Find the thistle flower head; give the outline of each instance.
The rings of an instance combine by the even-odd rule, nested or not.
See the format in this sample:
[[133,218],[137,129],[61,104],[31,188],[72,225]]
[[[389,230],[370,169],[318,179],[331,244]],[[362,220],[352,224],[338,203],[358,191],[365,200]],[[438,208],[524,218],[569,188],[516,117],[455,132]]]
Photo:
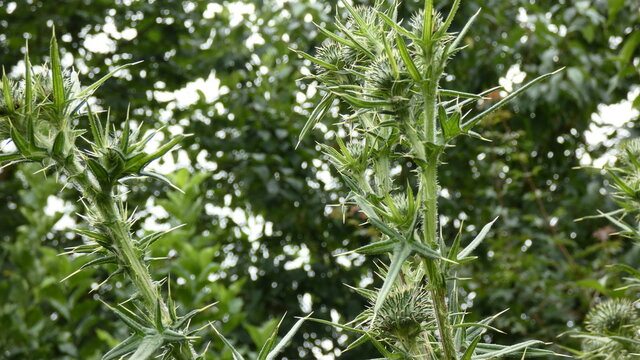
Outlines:
[[376,8],[368,6],[359,5],[355,7],[355,11],[359,16],[366,29],[360,26],[358,20],[354,18],[353,14],[349,14],[346,21],[346,25],[347,29],[352,30],[356,32],[361,31],[359,32],[371,31],[379,29],[381,25],[381,23],[376,11]]
[[352,158],[357,161],[358,160],[362,158],[365,153],[365,147],[363,143],[361,142],[349,142],[346,146],[349,153]]
[[[425,16],[424,9],[421,9],[412,16],[409,24],[410,26],[410,30],[413,34],[419,38],[422,38],[424,29],[424,20]],[[432,32],[434,33],[440,29],[443,26],[444,22],[441,15],[438,11],[434,10],[432,18]]]
[[[343,55],[344,55],[342,47],[339,43],[332,41],[326,41],[316,50],[316,54],[317,58],[325,62],[335,66],[339,69],[343,68],[345,64]],[[316,73],[320,74],[325,73],[329,70],[316,64]]]
[[640,138],[633,138],[635,139],[628,140],[621,143],[618,148],[618,160],[622,162],[630,165],[634,165],[634,161],[635,162],[640,159]]
[[611,299],[599,304],[589,311],[585,321],[587,330],[594,333],[610,335],[618,335],[633,334],[640,326],[638,318],[637,310],[632,302],[626,299]]
[[414,338],[420,334],[425,325],[433,318],[432,313],[433,309],[427,292],[422,287],[416,286],[402,286],[391,292],[385,300],[382,306],[378,312],[372,326],[373,329],[380,332],[383,337],[387,337],[405,341]]
[[[397,74],[395,72],[390,60],[387,56],[381,56],[370,65],[365,75],[367,82],[366,87],[371,89],[371,95],[382,98],[391,99],[397,102],[403,100],[407,96],[407,92],[412,83],[409,76],[402,63],[396,64]],[[394,58],[400,59],[399,55]]]

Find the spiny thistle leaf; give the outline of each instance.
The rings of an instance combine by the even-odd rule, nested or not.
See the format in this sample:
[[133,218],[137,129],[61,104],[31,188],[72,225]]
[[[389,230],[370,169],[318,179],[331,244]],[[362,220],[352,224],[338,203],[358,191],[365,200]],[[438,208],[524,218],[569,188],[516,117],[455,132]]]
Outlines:
[[158,334],[154,335],[147,335],[142,339],[133,355],[128,360],[146,360],[152,357],[157,350],[162,346],[164,340],[162,334]]
[[138,347],[143,338],[138,335],[131,335],[126,339],[106,353],[102,358],[102,360],[110,360],[119,359],[123,356],[130,353],[134,352]]
[[289,343],[304,321],[308,319],[312,315],[310,314],[307,316],[299,319],[291,328],[285,335],[271,350],[265,358],[265,360],[274,360],[277,355],[283,351],[283,350]]
[[516,97],[525,91],[532,86],[562,71],[565,68],[561,68],[550,73],[545,74],[538,77],[532,80],[526,84],[522,86],[499,101],[488,109],[477,115],[462,125],[462,129],[466,131],[469,130],[477,123],[488,115],[494,112],[511,101]]
[[476,249],[484,239],[490,230],[493,224],[497,221],[498,217],[485,225],[478,234],[471,242],[470,244],[458,253],[457,258],[459,260],[463,259],[472,253],[471,252]]
[[394,250],[386,277],[385,277],[383,285],[378,294],[374,307],[374,316],[379,310],[392,288],[396,279],[400,273],[400,271],[404,262],[411,253],[413,248],[407,243],[403,242],[397,244]]
[[51,70],[53,93],[53,99],[55,107],[59,114],[62,114],[65,104],[66,99],[65,96],[64,85],[61,62],[60,61],[60,56],[54,27],[52,35],[50,45]]
[[228,339],[221,334],[215,327],[212,323],[209,323],[210,326],[216,334],[231,351],[234,360],[245,360],[244,358],[236,348],[230,343]]

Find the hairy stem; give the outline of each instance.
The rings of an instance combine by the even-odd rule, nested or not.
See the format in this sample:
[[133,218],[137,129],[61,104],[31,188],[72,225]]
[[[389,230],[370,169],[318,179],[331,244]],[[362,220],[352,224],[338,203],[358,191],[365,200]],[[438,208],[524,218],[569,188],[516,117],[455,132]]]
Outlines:
[[[426,275],[429,281],[429,290],[433,304],[437,327],[439,332],[442,349],[443,360],[457,360],[457,355],[454,344],[452,326],[449,317],[449,312],[446,301],[447,287],[445,275],[441,270],[438,260],[429,259],[425,259],[423,263]],[[424,240],[430,247],[434,249],[438,248],[437,231],[437,220],[438,216],[437,205],[437,170],[439,153],[435,153],[429,157],[429,159],[422,172],[420,186],[422,186],[424,195],[423,202]]]

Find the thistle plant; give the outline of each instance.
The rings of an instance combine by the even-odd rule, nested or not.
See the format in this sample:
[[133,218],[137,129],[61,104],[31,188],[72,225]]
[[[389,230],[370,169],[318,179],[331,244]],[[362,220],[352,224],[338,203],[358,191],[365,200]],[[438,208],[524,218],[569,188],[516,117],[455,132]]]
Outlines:
[[[348,201],[357,206],[380,233],[379,240],[353,251],[365,254],[389,254],[390,262],[383,272],[383,285],[378,290],[356,289],[372,301],[372,306],[350,323],[338,326],[362,335],[348,349],[370,340],[386,359],[486,359],[518,354],[525,356],[541,355],[548,352],[530,348],[541,342],[530,341],[508,346],[483,343],[482,337],[495,315],[475,324],[465,322],[465,313],[460,305],[457,273],[461,265],[474,259],[472,253],[485,238],[496,219],[485,225],[466,247],[461,244],[462,228],[455,239],[447,240],[440,235],[438,220],[438,170],[446,150],[461,136],[481,137],[471,129],[532,85],[554,75],[557,71],[536,78],[479,112],[474,111],[475,106],[488,100],[485,96],[500,88],[493,88],[478,94],[443,88],[440,81],[451,58],[463,48],[463,40],[479,13],[474,14],[458,33],[449,29],[461,1],[455,0],[446,18],[435,11],[432,0],[426,0],[424,8],[404,23],[397,18],[398,2],[386,9],[380,0],[374,7],[355,7],[343,0],[347,19],[336,18],[336,33],[319,26],[327,39],[314,55],[298,52],[316,66],[313,77],[325,94],[312,112],[300,135],[305,136],[337,102],[345,105],[340,124],[347,134],[347,140],[336,137],[337,146],[320,145],[350,190]],[[392,169],[399,166],[406,170],[400,173],[410,174],[408,181],[395,178]]]
[[[575,351],[583,359],[633,359],[640,356],[640,322],[637,305],[640,301],[637,295],[637,291],[640,286],[640,269],[626,264],[616,264],[611,266],[615,270],[630,274],[624,285],[617,290],[632,290],[627,298],[605,299],[590,310],[585,319],[585,331],[569,332],[573,337],[582,338],[582,351]],[[640,138],[635,138],[621,143],[617,150],[618,154],[616,166],[605,168],[612,182],[612,191],[611,195],[620,208],[607,213],[601,212],[595,216],[591,216],[586,218],[606,218],[619,229],[618,235],[631,239],[636,244],[640,242],[640,178]]]
[[[84,238],[84,244],[68,249],[66,253],[90,258],[79,269],[67,278],[87,268],[111,264],[116,268],[101,285],[120,275],[132,283],[135,292],[130,298],[115,305],[106,304],[130,329],[130,336],[103,356],[104,360],[125,358],[140,360],[155,357],[166,359],[203,359],[206,351],[196,353],[195,340],[200,329],[191,329],[189,321],[209,307],[192,310],[179,316],[176,304],[172,301],[169,286],[166,297],[162,295],[161,286],[167,279],[154,279],[149,272],[147,255],[149,247],[169,231],[156,232],[140,238],[134,235],[131,228],[136,219],[128,210],[125,199],[129,183],[148,177],[170,183],[165,177],[146,169],[149,164],[175,148],[185,136],[180,134],[151,151],[146,151],[147,144],[159,129],[144,137],[139,126],[132,129],[128,117],[120,131],[112,124],[108,112],[106,117],[94,111],[87,100],[114,73],[132,64],[121,66],[91,85],[83,88],[76,73],[62,68],[55,33],[51,40],[50,63],[37,67],[32,67],[27,49],[24,61],[25,73],[23,79],[11,80],[3,73],[0,103],[0,141],[10,140],[17,149],[12,153],[0,153],[0,162],[5,166],[27,162],[39,164],[42,172],[53,173],[65,184],[74,188],[83,207],[84,227],[75,231]],[[263,352],[273,358],[287,342],[276,343],[277,328]],[[79,128],[77,124],[89,123],[88,129]],[[300,326],[301,319],[293,331]]]

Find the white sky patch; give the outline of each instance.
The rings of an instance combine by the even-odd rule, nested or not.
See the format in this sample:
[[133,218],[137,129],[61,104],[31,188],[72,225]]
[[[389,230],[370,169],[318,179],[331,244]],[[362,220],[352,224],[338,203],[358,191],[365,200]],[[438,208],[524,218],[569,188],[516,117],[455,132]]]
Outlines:
[[197,79],[186,84],[186,86],[176,91],[154,91],[154,96],[158,101],[163,102],[175,101],[177,106],[181,108],[186,108],[196,103],[200,96],[198,91],[202,92],[207,102],[211,103],[218,99],[222,95],[229,93],[229,88],[225,86],[220,87],[220,80],[216,77],[215,72],[211,72],[206,80],[202,78]]
[[265,42],[264,38],[257,32],[253,32],[246,40],[245,43],[246,47],[252,50],[255,48],[255,45],[263,45]]
[[305,294],[301,296],[299,295],[298,297],[300,308],[303,313],[307,313],[311,312],[313,304],[311,295],[309,293],[305,293]]
[[203,16],[205,19],[209,19],[214,18],[215,14],[219,13],[223,11],[223,7],[219,4],[215,3],[209,3],[207,6],[206,10],[203,12]]
[[[616,104],[606,105],[601,103],[598,107],[598,112],[592,115],[592,122],[585,134],[586,141],[588,146],[596,146],[602,144],[610,149],[604,155],[597,159],[593,160],[586,154],[579,160],[583,166],[593,166],[599,168],[607,165],[611,165],[615,160],[616,153],[615,146],[622,140],[631,134],[625,127],[634,119],[640,116],[640,112],[632,107],[632,102],[640,93],[640,87],[635,87],[627,94],[627,99]],[[609,139],[612,135],[613,138]]]
[[520,64],[515,64],[510,67],[505,76],[499,79],[499,84],[508,92],[512,92],[514,84],[519,84],[523,82],[527,74],[520,69]]
[[145,211],[150,215],[145,218],[143,225],[142,223],[142,228],[148,231],[165,231],[170,229],[170,224],[166,222],[159,223],[157,219],[163,219],[169,216],[168,212],[161,206],[155,204],[155,199],[150,197],[145,205]]
[[52,231],[61,231],[72,228],[76,228],[76,222],[69,214],[76,209],[71,203],[51,194],[47,199],[47,204],[43,210],[46,215],[52,217],[58,213],[62,213],[64,214],[56,223],[53,227]]
[[225,224],[225,219],[230,219],[239,226],[240,230],[247,235],[249,241],[254,241],[260,238],[265,232],[266,224],[263,215],[252,216],[254,215],[248,215],[244,209],[238,208],[233,209],[227,206],[220,207],[209,203],[205,205],[205,212],[211,216],[219,216],[221,224]]
[[115,52],[116,48],[115,41],[106,33],[102,32],[95,34],[88,34],[85,39],[83,45],[88,51],[95,53],[105,54]]
[[306,245],[302,244],[300,248],[297,252],[297,258],[293,260],[289,261],[284,264],[284,270],[291,270],[301,268],[304,264],[309,264],[310,260],[310,251]]

